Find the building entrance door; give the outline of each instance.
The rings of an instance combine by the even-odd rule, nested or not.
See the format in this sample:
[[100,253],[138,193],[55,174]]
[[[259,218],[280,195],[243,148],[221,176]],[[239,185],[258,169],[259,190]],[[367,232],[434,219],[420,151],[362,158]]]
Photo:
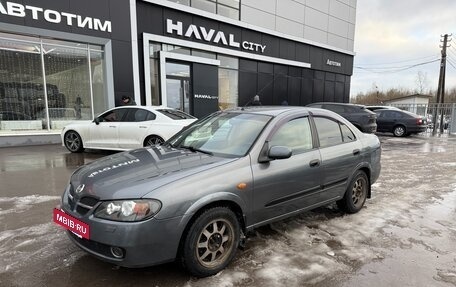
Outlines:
[[166,62],[166,89],[167,105],[168,107],[177,109],[191,114],[190,98],[191,92],[191,84],[190,65],[186,64],[171,62]]

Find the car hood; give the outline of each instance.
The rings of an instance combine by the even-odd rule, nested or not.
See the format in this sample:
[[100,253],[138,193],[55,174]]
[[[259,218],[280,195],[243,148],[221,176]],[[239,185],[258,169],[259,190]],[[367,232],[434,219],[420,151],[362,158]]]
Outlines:
[[93,196],[101,200],[129,199],[140,198],[152,191],[167,184],[180,179],[235,160],[231,158],[222,158],[188,150],[169,148],[162,146],[151,147],[138,149],[120,153],[97,160],[79,168],[73,174],[71,178],[71,183],[73,190],[79,191],[79,196]]

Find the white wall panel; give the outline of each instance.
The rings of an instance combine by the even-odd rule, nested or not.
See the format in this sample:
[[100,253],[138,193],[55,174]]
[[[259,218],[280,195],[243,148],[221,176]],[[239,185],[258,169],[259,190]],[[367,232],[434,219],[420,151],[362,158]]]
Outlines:
[[327,32],[307,26],[305,26],[304,29],[304,38],[309,40],[325,44],[327,44]]
[[296,2],[292,0],[281,0],[277,2],[277,16],[294,21],[300,23],[304,24],[304,16],[305,6],[300,3]]
[[339,36],[347,38],[349,29],[349,23],[334,17],[330,16],[329,19],[329,21],[328,32]]
[[276,1],[278,0],[259,0],[261,1],[255,0],[240,0],[241,4],[244,5],[251,6],[249,7],[258,9],[274,14],[276,13]]
[[340,2],[337,0],[331,0],[330,5],[329,13],[330,15],[346,21],[348,21],[349,17],[349,6]]
[[349,22],[353,24],[355,24],[356,20],[356,9],[351,7],[349,9]]
[[327,44],[343,49],[348,49],[348,39],[343,37],[338,36],[330,33],[329,32],[327,38],[328,40]]
[[328,29],[328,24],[329,18],[328,14],[319,11],[312,8],[306,7],[305,16],[305,25],[322,30],[327,31]]
[[241,10],[241,21],[268,29],[275,30],[275,16],[272,14],[256,9],[252,8],[248,6],[242,5]]
[[307,0],[306,2],[306,6],[310,7],[325,13],[329,13],[330,0]]
[[304,35],[304,25],[296,22],[285,19],[280,17],[276,17],[276,31],[294,36],[301,37],[301,39]]

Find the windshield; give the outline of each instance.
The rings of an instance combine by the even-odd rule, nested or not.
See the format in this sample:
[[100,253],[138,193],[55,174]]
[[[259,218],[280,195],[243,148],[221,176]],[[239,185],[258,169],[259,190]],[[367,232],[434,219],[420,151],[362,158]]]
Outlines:
[[189,128],[170,140],[169,144],[176,148],[185,148],[197,152],[201,152],[209,154],[216,154],[220,156],[237,157],[244,156],[249,150],[259,135],[271,118],[270,116],[254,114],[245,114],[221,112],[197,122]]

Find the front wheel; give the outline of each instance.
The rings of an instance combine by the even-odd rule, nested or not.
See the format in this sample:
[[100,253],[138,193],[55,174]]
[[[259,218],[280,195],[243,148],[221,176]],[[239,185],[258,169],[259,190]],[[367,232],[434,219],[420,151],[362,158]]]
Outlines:
[[185,268],[193,275],[199,277],[205,277],[213,275],[225,268],[235,256],[237,248],[239,244],[240,232],[240,227],[239,222],[236,216],[229,208],[223,207],[216,207],[204,211],[192,224],[184,240],[182,255],[182,262]]
[[369,186],[369,182],[366,174],[362,171],[357,171],[349,185],[345,193],[343,198],[336,203],[342,209],[349,213],[357,213],[363,206],[366,200],[368,192]]
[[71,152],[75,153],[79,153],[83,151],[83,149],[84,151],[83,142],[80,136],[77,132],[73,131],[68,131],[64,136],[64,144],[67,149]]
[[144,147],[150,146],[157,145],[164,143],[164,139],[159,136],[155,135],[152,135],[147,137],[144,143]]

